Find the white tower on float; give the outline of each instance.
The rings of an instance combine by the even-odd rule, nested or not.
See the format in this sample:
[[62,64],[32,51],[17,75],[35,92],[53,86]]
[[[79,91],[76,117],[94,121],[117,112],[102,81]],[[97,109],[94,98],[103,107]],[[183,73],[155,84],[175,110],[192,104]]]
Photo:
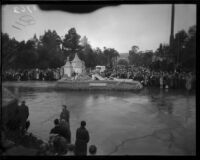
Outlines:
[[63,67],[64,71],[63,76],[66,76],[71,77],[73,69],[71,64],[69,60],[69,57],[67,57],[67,60],[64,66]]
[[77,54],[78,53],[76,53],[74,58],[71,62],[72,67],[74,72],[78,74],[86,73],[85,72],[85,62],[80,60]]

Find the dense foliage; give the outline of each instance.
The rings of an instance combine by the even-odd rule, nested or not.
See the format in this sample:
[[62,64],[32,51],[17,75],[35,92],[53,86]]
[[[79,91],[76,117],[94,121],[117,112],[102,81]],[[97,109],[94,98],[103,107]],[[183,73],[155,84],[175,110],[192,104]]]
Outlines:
[[[58,35],[56,31],[52,30],[45,31],[43,35],[38,38],[35,34],[34,37],[29,40],[25,42],[26,41],[19,42],[13,38],[10,38],[7,33],[2,33],[2,70],[15,69],[15,70],[22,69],[27,69],[38,68],[42,69],[51,68],[55,68],[60,67],[64,65],[68,56],[72,60],[77,52],[80,59],[84,60],[87,68],[93,68],[97,65],[101,65],[112,66],[116,57],[120,55],[115,49],[111,48],[104,47],[103,51],[99,48],[93,49],[87,40],[81,44],[81,36],[77,33],[75,28],[71,28],[65,35],[63,39]],[[84,39],[88,39],[85,36]]]
[[[51,30],[46,31],[38,39],[36,35],[27,41],[22,41],[20,42],[12,38],[11,39],[7,33],[2,33],[2,70],[13,69],[26,69],[39,68],[43,69],[50,68],[56,68],[60,67],[64,65],[68,56],[72,60],[77,52],[80,59],[84,60],[87,68],[93,68],[97,65],[103,65],[107,66],[111,68],[117,64],[117,57],[119,57],[119,53],[113,48],[108,48],[104,47],[102,51],[100,48],[93,49],[85,36],[81,40],[81,36],[77,33],[75,28],[71,28],[65,35],[63,39],[59,36],[55,30],[51,31]],[[151,67],[158,70],[172,70],[178,65],[185,69],[190,70],[195,70],[196,63],[196,26],[191,26],[187,33],[183,30],[175,34],[174,43],[170,46],[162,43],[154,53],[152,50],[143,51],[139,51],[139,46],[133,46],[129,52],[128,60],[130,65],[142,66]],[[120,64],[126,64],[123,60],[118,63]]]
[[138,46],[133,46],[131,50],[129,52],[129,64],[133,65],[131,64],[133,64],[137,66],[142,66],[140,65],[149,66],[151,64],[152,60],[153,52],[152,50],[143,51],[139,51],[138,52],[139,48]]
[[121,59],[118,61],[118,65],[122,65],[127,67],[128,65],[128,61],[125,59]]
[[160,45],[156,51],[154,52],[150,50],[144,52],[140,51],[138,46],[133,46],[131,50],[129,52],[129,64],[139,66],[143,65],[144,66],[151,66],[153,69],[158,70],[165,70],[172,71],[176,68],[180,68],[184,70],[190,71],[194,71],[196,66],[196,26],[193,26],[189,28],[188,33],[183,30],[182,30],[175,34],[175,37],[172,45],[170,46],[166,44],[160,44]]

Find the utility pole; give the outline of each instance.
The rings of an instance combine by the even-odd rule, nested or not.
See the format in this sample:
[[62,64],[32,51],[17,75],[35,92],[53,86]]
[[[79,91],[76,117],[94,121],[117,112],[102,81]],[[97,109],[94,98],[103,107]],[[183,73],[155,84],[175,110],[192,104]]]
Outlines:
[[172,4],[171,15],[171,28],[170,41],[170,46],[172,46],[174,39],[174,13],[175,11],[174,4]]
[[173,47],[174,43],[174,20],[175,8],[174,4],[172,4],[171,11],[171,30],[169,43],[170,49],[170,53],[171,51],[170,57],[167,57],[173,60],[173,61],[175,65],[175,60],[174,49],[174,45]]

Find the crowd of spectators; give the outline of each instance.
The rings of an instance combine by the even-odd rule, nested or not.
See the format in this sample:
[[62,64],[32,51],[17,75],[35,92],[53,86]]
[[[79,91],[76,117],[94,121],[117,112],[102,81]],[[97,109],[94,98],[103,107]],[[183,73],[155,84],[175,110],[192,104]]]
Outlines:
[[132,79],[138,81],[140,81],[144,86],[148,86],[166,88],[181,89],[185,88],[190,89],[195,89],[196,85],[196,77],[195,73],[191,72],[186,72],[179,69],[178,69],[174,71],[156,71],[151,69],[147,67],[140,66],[136,67],[137,66],[126,68],[125,66],[121,66],[116,69],[112,70],[107,70],[103,73],[101,73],[101,76],[106,77],[113,77],[123,79]]
[[[186,72],[179,69],[178,69],[174,71],[159,71],[153,70],[147,67],[141,66],[135,66],[127,67],[123,66],[119,66],[115,69],[106,69],[104,72],[100,73],[102,77],[112,78],[113,77],[123,79],[132,79],[138,81],[140,81],[143,85],[144,86],[148,86],[166,88],[180,89],[181,88],[187,88],[195,89],[196,85],[196,78],[195,73],[191,72]],[[13,70],[7,71],[2,73],[2,80],[5,81],[20,81],[33,80],[48,81],[52,81],[61,79],[63,73],[62,72],[60,68],[56,68],[58,69],[49,69],[43,70],[39,69],[35,69],[19,71],[11,71]]]
[[39,69],[22,70],[15,71],[13,70],[7,70],[9,71],[2,72],[2,80],[5,81],[20,81],[35,80],[39,80],[50,81],[57,80],[61,78],[61,74],[62,74],[59,68],[55,69],[43,69],[45,70]]

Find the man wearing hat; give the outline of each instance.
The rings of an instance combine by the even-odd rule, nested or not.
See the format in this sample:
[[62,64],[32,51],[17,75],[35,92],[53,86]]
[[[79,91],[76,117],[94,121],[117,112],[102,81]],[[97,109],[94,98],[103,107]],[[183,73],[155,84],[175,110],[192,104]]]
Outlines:
[[63,109],[62,107],[62,111],[60,115],[60,120],[64,119],[69,125],[69,121],[70,115],[69,110],[68,110],[66,105],[62,105]]

